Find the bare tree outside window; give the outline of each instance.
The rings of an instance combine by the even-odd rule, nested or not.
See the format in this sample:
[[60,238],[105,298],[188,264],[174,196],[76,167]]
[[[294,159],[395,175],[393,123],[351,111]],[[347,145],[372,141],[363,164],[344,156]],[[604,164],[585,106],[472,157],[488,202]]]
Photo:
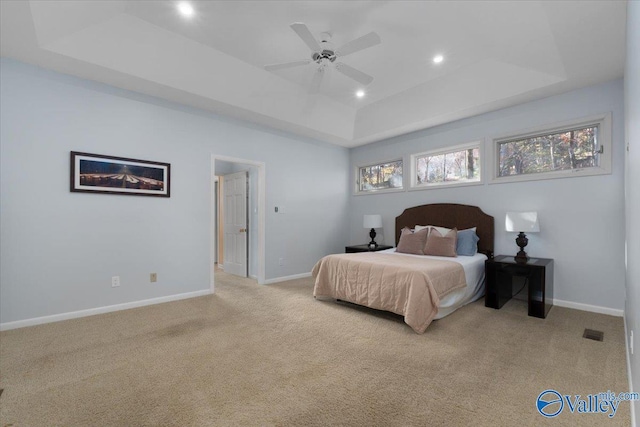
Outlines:
[[479,146],[444,153],[415,155],[416,186],[435,184],[480,182],[480,151]]
[[403,160],[396,161],[388,162],[359,168],[358,185],[359,192],[367,192],[388,189],[403,189]]
[[533,136],[521,139],[498,142],[498,154],[499,160],[498,177],[513,176],[567,170],[574,170],[587,168],[598,167],[598,154],[600,148],[598,144],[598,126],[591,126],[582,128],[563,131],[551,134]]

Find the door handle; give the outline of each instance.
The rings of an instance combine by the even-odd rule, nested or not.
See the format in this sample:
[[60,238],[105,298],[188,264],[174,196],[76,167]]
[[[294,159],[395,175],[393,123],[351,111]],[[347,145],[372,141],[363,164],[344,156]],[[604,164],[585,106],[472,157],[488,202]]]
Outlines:
[[238,231],[241,233],[245,233],[247,230],[246,228],[242,228]]

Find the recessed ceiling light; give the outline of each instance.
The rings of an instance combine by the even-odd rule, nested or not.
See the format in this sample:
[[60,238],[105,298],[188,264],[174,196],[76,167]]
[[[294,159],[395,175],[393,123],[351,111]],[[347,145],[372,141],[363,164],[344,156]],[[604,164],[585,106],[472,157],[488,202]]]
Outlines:
[[186,17],[190,17],[194,15],[194,9],[191,4],[190,4],[186,2],[181,2],[177,4],[177,8],[181,15],[182,15]]
[[442,62],[444,58],[442,55],[437,55],[433,57],[433,62],[437,64]]
[[365,96],[365,94],[364,90],[359,90],[356,92],[356,96],[359,98],[361,98]]

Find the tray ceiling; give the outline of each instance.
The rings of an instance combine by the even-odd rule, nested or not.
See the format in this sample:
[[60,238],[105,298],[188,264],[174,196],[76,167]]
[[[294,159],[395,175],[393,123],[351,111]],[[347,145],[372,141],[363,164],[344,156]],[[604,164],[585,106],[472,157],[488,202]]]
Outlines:
[[[175,1],[1,1],[1,54],[48,68],[349,147],[356,146],[623,76],[624,62],[626,1],[463,1],[346,1],[191,1],[195,13],[189,20],[177,13]],[[383,42],[344,58],[340,61],[375,77],[367,88],[328,67],[318,94],[308,92],[317,64],[266,72],[263,65],[310,59],[310,50],[289,26],[294,22],[304,22],[318,39],[328,32],[335,47],[375,30]],[[444,62],[434,65],[432,58],[438,54],[444,55]],[[354,95],[358,89],[366,90],[363,99]]]

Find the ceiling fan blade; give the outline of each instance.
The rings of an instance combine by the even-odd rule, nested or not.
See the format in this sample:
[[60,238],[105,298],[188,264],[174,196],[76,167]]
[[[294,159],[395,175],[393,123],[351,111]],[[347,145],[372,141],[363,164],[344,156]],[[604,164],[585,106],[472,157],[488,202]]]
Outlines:
[[320,45],[316,39],[312,34],[309,29],[304,23],[299,23],[297,22],[290,25],[290,26],[313,52],[319,52],[323,50]]
[[376,45],[382,42],[377,33],[372,32],[365,35],[355,39],[347,43],[339,48],[335,50],[336,56],[343,57],[353,53]]
[[312,61],[308,60],[302,60],[300,61],[291,62],[285,63],[273,64],[265,65],[264,68],[266,70],[271,71],[289,68],[305,65],[309,64]]
[[373,77],[352,67],[347,65],[343,63],[335,63],[336,70],[340,72],[350,78],[364,85],[368,85],[373,81]]
[[313,77],[309,91],[309,92],[313,94],[317,94],[319,91],[320,86],[324,76],[325,71],[324,67],[318,67]]

